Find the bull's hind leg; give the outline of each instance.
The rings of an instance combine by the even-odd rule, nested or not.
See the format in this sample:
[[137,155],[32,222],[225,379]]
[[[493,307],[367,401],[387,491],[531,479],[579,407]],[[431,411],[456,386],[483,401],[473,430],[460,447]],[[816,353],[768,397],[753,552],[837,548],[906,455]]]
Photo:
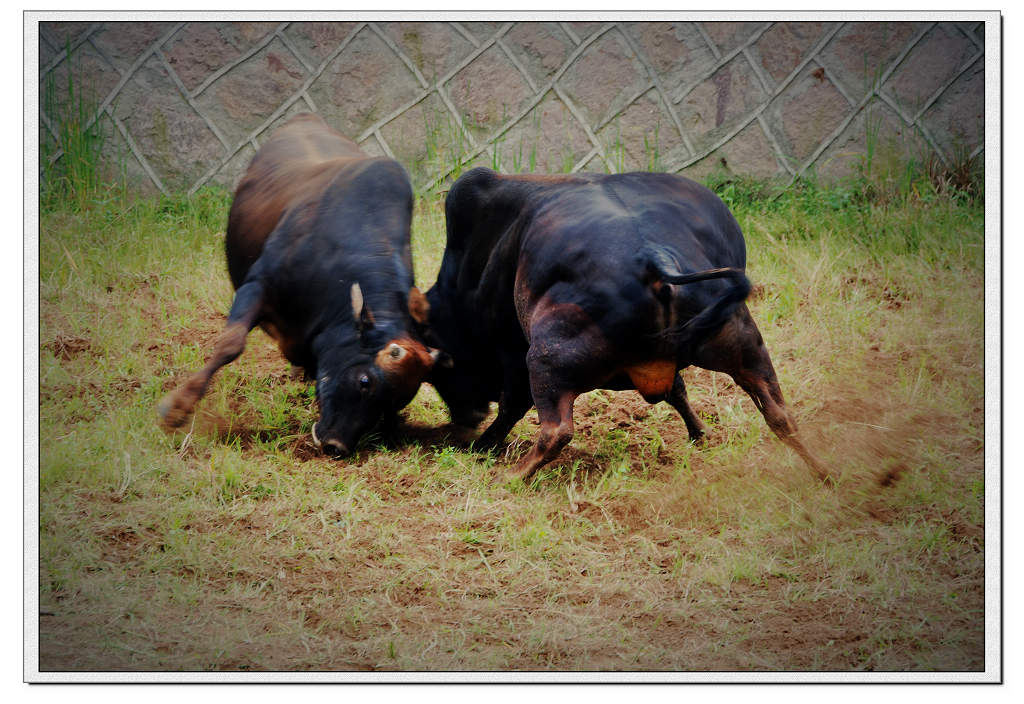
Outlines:
[[[541,467],[555,459],[571,440],[574,434],[573,405],[577,394],[566,391],[559,391],[536,398],[540,428],[536,435],[534,445],[510,473],[511,477],[525,480],[530,477]],[[534,386],[534,394],[538,391]]]
[[565,360],[557,358],[558,345],[532,347],[527,355],[527,364],[529,371],[529,387],[538,412],[540,427],[532,447],[511,472],[510,476],[526,480],[541,467],[555,459],[571,440],[574,434],[573,405],[578,393],[572,389],[566,374]]
[[672,388],[665,400],[674,407],[684,420],[691,442],[700,444],[704,439],[706,430],[703,423],[690,406],[681,372],[677,372],[673,382]]
[[204,395],[212,377],[220,368],[235,360],[244,350],[246,336],[258,321],[262,310],[263,290],[259,282],[249,282],[240,287],[236,293],[226,326],[217,339],[213,353],[205,366],[193,374],[181,385],[162,400],[158,408],[164,427],[169,431],[182,426],[193,412],[195,405]]
[[[691,443],[699,443],[703,441],[706,431],[705,426],[690,406],[684,383],[682,378],[681,371],[676,371],[673,377],[671,387],[668,393],[644,393],[642,389],[637,389],[646,401],[652,405],[662,401],[666,401],[675,408],[685,422]],[[616,376],[606,384],[605,388],[616,389],[629,389],[637,386],[628,375]]]
[[782,441],[796,451],[818,477],[823,480],[828,479],[828,473],[820,463],[806,447],[798,436],[796,424],[784,402],[779,384],[773,373],[767,377],[755,371],[745,370],[734,378],[737,382],[750,396],[772,430]]
[[797,426],[785,402],[769,355],[760,333],[744,304],[715,337],[700,345],[695,352],[695,363],[704,368],[727,373],[748,393],[769,427],[779,439],[794,450],[821,480],[829,478],[827,471],[802,442],[797,432]]

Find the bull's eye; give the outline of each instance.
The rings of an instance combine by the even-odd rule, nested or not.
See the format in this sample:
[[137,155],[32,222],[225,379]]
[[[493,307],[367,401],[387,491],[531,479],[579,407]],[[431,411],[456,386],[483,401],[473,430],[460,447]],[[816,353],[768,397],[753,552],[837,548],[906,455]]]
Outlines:
[[366,374],[360,376],[359,380],[360,390],[367,390],[370,386],[370,377]]

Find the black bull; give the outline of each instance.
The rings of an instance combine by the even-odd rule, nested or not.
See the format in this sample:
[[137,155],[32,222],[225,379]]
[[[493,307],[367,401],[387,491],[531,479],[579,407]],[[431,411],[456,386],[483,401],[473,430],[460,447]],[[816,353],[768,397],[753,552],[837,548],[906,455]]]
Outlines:
[[413,193],[404,167],[390,159],[372,158],[313,114],[301,114],[288,121],[261,147],[235,192],[225,237],[229,273],[236,292],[226,325],[207,364],[161,402],[160,410],[165,428],[178,428],[187,420],[217,370],[242,354],[248,332],[258,324],[277,341],[284,356],[315,380],[321,416],[313,428],[313,439],[329,455],[344,456],[353,450],[360,437],[380,419],[392,420],[395,412],[409,402],[432,367],[438,353],[425,347],[417,331],[426,320],[426,299],[413,285],[410,234]]
[[690,365],[727,373],[749,394],[772,430],[823,478],[826,472],[798,438],[764,342],[744,302],[751,286],[744,273],[746,254],[741,229],[723,202],[706,188],[677,175],[645,173],[616,175],[504,176],[480,167],[459,178],[446,197],[447,243],[437,283],[429,292],[429,340],[452,355],[453,367],[434,369],[431,379],[458,424],[475,426],[485,417],[489,401],[500,401],[497,417],[476,442],[481,449],[499,444],[533,404],[538,408],[540,427],[533,446],[511,474],[525,478],[556,457],[573,436],[573,403],[580,394],[598,388],[638,390],[649,403],[666,400],[681,414],[692,440],[701,440],[705,427],[689,405],[680,370]]

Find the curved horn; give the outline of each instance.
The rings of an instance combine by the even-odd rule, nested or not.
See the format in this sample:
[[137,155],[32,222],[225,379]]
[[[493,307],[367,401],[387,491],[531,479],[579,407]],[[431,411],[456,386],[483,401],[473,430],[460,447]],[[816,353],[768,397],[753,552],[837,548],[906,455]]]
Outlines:
[[371,311],[366,307],[359,282],[352,283],[350,291],[351,300],[356,327],[361,330],[374,327],[374,317]]
[[439,349],[431,347],[428,347],[428,353],[433,363],[445,368],[451,369],[454,365],[451,356]]
[[359,319],[363,310],[364,302],[360,286],[358,282],[352,284],[350,291],[352,307],[355,319]]

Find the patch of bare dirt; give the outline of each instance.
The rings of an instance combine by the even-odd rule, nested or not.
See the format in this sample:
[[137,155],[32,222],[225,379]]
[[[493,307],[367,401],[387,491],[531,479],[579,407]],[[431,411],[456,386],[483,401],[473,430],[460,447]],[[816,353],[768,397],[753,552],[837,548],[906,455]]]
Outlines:
[[50,349],[55,357],[67,361],[91,349],[91,341],[83,337],[71,335],[58,334],[50,341],[43,345],[44,349]]
[[137,560],[140,547],[153,539],[153,535],[144,536],[139,534],[134,528],[122,525],[117,525],[104,528],[96,533],[102,545],[101,560],[118,564],[129,564]]
[[[736,613],[749,624],[748,634],[740,648],[753,654],[758,654],[775,668],[782,667],[788,670],[811,670],[848,669],[861,658],[861,653],[871,641],[875,631],[876,621],[871,609],[842,596],[828,596],[813,600],[787,601],[774,598],[775,589],[769,580],[763,587],[744,584],[732,585],[736,595],[751,594],[751,599],[739,601],[744,607]],[[752,659],[736,663],[746,669],[757,666]]]

